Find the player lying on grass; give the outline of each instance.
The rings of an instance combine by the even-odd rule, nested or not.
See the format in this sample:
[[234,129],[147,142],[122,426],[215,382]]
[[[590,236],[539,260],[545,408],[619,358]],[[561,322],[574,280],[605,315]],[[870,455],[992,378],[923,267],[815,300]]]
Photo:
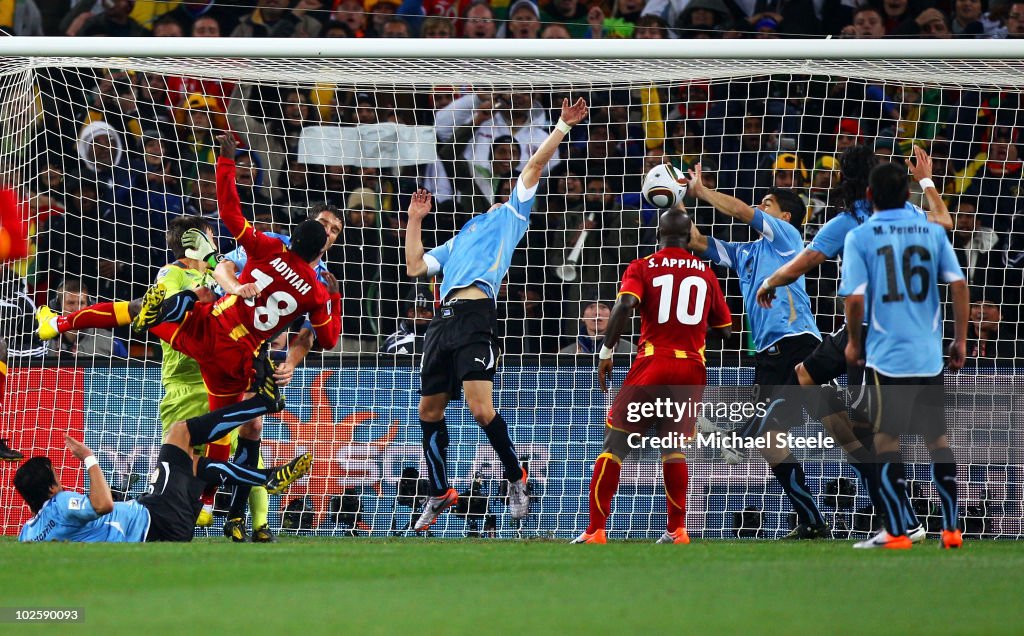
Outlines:
[[[822,227],[811,242],[796,256],[765,279],[757,291],[756,302],[762,307],[770,309],[778,289],[793,283],[828,259],[842,257],[846,235],[870,219],[873,204],[867,199],[868,177],[879,161],[872,147],[857,145],[846,150],[840,157],[841,180],[838,190],[840,198],[837,204],[841,212]],[[849,457],[850,463],[871,498],[875,510],[885,515],[883,502],[874,499],[878,489],[872,484],[877,478],[877,463],[873,449],[874,430],[869,422],[854,423],[849,418],[845,404],[838,395],[823,393],[811,414],[819,419],[832,436],[841,444]],[[838,331],[825,336],[820,345],[795,368],[801,386],[813,387],[831,383],[846,372],[848,387],[862,386],[864,374],[860,368],[848,369],[844,353],[847,343],[847,329],[845,325]],[[907,209],[948,230],[952,228],[952,220],[947,208],[931,179],[932,161],[923,149],[914,147],[914,160],[905,161],[913,176],[921,185],[931,211],[927,212],[907,201]],[[909,498],[904,498],[900,508],[912,541],[917,542],[926,539],[926,529],[917,518]],[[882,531],[868,541],[885,540]]]
[[[590,518],[588,528],[571,543],[607,543],[605,527],[619,480],[622,461],[630,452],[629,437],[635,433],[644,433],[654,426],[660,438],[675,434],[689,439],[694,433],[695,416],[678,421],[670,420],[632,422],[626,417],[627,403],[646,402],[667,398],[681,404],[685,400],[695,404],[702,399],[706,378],[704,351],[707,333],[723,339],[731,335],[731,315],[719,283],[710,266],[687,251],[692,222],[682,207],[663,212],[658,225],[659,250],[652,255],[632,262],[623,276],[621,288],[609,319],[601,352],[598,374],[601,391],[607,392],[615,346],[630,322],[634,310],[640,308],[641,336],[637,356],[608,415],[602,452],[595,463],[589,492]],[[685,526],[688,471],[685,455],[679,446],[662,447],[661,453],[667,510],[667,529],[657,543],[690,543]]]
[[[307,452],[283,466],[267,470],[250,468],[192,455],[192,446],[208,443],[248,420],[251,406],[267,398],[255,397],[208,414],[173,424],[160,450],[147,493],[130,502],[114,502],[107,482],[92,451],[82,443],[66,435],[66,445],[75,457],[83,461],[90,483],[87,496],[64,490],[60,484],[50,460],[43,455],[29,459],[15,473],[14,486],[35,515],[22,529],[18,539],[22,541],[138,542],[147,541],[190,541],[194,533],[194,523],[200,507],[200,494],[207,483],[263,485],[274,495],[281,492],[308,471],[313,457]],[[262,387],[256,392],[265,396],[273,392],[262,385],[275,385],[271,374],[258,379]]]
[[694,196],[712,205],[717,211],[749,225],[762,236],[753,242],[728,242],[701,235],[695,225],[689,245],[693,252],[736,271],[751,329],[751,335],[755,348],[755,400],[773,400],[764,416],[751,418],[741,433],[746,437],[767,437],[768,443],[759,449],[800,520],[797,526],[785,539],[829,538],[831,532],[807,487],[803,467],[789,449],[775,442],[783,436],[777,435],[803,423],[802,409],[797,397],[787,387],[798,385],[794,369],[821,341],[802,278],[788,288],[784,297],[770,309],[761,308],[755,301],[755,294],[763,279],[783,264],[803,246],[801,228],[807,206],[793,190],[772,188],[756,208],[705,186],[701,178],[701,166],[699,162],[690,173],[690,190]]
[[422,222],[431,209],[431,194],[422,189],[416,193],[410,206],[405,249],[408,276],[413,277],[443,275],[440,292],[442,304],[426,331],[421,371],[421,396],[418,408],[431,495],[414,527],[418,532],[427,529],[441,512],[458,501],[457,491],[449,485],[446,470],[448,435],[445,420],[445,407],[465,389],[467,406],[502,462],[505,478],[509,481],[508,496],[511,517],[518,520],[528,515],[527,472],[521,468],[503,416],[495,411],[493,400],[493,380],[502,348],[495,334],[497,292],[511,264],[513,252],[529,227],[529,217],[543,170],[572,126],[587,117],[587,105],[581,97],[573,105],[563,99],[560,121],[528,161],[507,202],[494,204],[488,211],[469,220],[454,238],[426,253],[422,242]]
[[[943,338],[939,282],[949,283],[954,313],[954,339],[949,348],[949,368],[958,369],[964,365],[969,311],[969,295],[966,280],[944,229],[905,207],[910,189],[904,167],[887,162],[871,170],[868,193],[875,212],[864,224],[846,235],[840,295],[844,296],[848,335],[845,357],[849,367],[865,366],[878,467],[875,498],[884,503],[886,532],[879,540],[860,542],[855,548],[910,548],[912,544],[901,506],[905,498],[906,475],[900,452],[900,435],[921,435],[931,456],[933,484],[941,502],[943,526],[940,547],[957,549],[963,544],[958,524],[956,463],[946,435],[942,342]],[[866,315],[870,315],[865,360],[863,326]]]

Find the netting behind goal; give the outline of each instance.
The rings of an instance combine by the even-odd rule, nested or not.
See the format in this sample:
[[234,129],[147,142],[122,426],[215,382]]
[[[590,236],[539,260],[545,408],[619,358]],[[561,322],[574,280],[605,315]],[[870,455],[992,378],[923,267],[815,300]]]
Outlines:
[[[4,268],[0,301],[12,372],[0,417],[0,436],[24,454],[51,456],[65,485],[82,486],[79,464],[63,451],[62,434],[85,435],[115,491],[131,498],[144,490],[160,437],[159,343],[124,330],[85,332],[42,344],[32,333],[34,306],[69,312],[85,302],[138,298],[172,257],[163,238],[169,220],[186,213],[208,218],[225,253],[236,246],[217,218],[213,168],[218,134],[238,138],[239,189],[245,213],[259,229],[286,233],[318,203],[334,204],[345,216],[345,229],[326,259],[344,294],[343,339],[334,351],[311,353],[286,392],[288,411],[265,422],[264,453],[272,464],[308,449],[317,457],[312,475],[271,503],[271,526],[310,533],[387,535],[407,528],[424,474],[416,409],[422,331],[436,304],[435,286],[405,276],[402,245],[409,195],[419,187],[432,191],[435,206],[423,238],[428,249],[449,239],[471,216],[506,198],[523,163],[550,131],[563,97],[585,96],[591,105],[589,121],[575,128],[549,165],[524,239],[497,300],[505,355],[496,383],[496,400],[529,467],[534,501],[529,518],[517,526],[507,516],[499,462],[460,403],[449,408],[451,478],[467,504],[435,526],[436,535],[571,536],[586,525],[588,480],[600,447],[608,398],[596,389],[595,354],[623,270],[631,260],[653,252],[658,212],[638,195],[645,171],[665,161],[685,170],[701,161],[707,184],[755,205],[771,187],[795,188],[806,201],[805,241],[835,214],[841,151],[864,143],[885,159],[901,161],[919,144],[933,154],[936,182],[957,220],[953,240],[971,284],[972,308],[967,370],[947,377],[951,440],[960,465],[961,512],[969,535],[1019,538],[1024,531],[1023,378],[1012,371],[1019,358],[1021,268],[1024,264],[1024,213],[1020,211],[1023,64],[1011,61],[943,60],[918,62],[714,60],[232,60],[128,58],[9,59],[0,78],[3,135],[0,174],[17,188],[32,216],[34,255]],[[712,451],[692,453],[688,528],[699,537],[775,537],[792,525],[792,511],[760,459],[729,467]],[[626,463],[610,526],[615,537],[658,537],[666,521],[658,455],[635,452]],[[803,455],[810,486],[839,536],[866,533],[877,519],[838,450]],[[750,385],[753,349],[735,272],[717,270],[735,319],[734,337],[708,349],[709,385]],[[829,261],[806,278],[821,332],[842,326],[837,263]],[[731,242],[757,239],[748,228],[690,199],[686,204],[702,232]],[[928,480],[926,455],[909,456],[914,505],[938,527],[937,500]],[[14,467],[0,466],[0,525],[10,535],[28,515],[9,484]],[[815,434],[821,425],[811,423],[796,432]]]

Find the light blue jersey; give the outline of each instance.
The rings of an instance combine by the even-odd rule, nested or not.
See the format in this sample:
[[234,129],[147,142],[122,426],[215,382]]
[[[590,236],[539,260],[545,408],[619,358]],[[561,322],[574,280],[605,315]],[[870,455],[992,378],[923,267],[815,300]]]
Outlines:
[[451,291],[476,284],[492,299],[496,298],[498,290],[511,264],[513,252],[529,227],[529,216],[534,203],[537,186],[527,189],[519,179],[509,201],[486,213],[474,217],[467,222],[454,238],[424,254],[428,275],[443,274],[440,296],[444,300]]
[[789,223],[771,216],[756,208],[750,226],[761,234],[761,239],[751,242],[727,242],[709,237],[708,248],[701,256],[732,269],[737,273],[751,327],[754,345],[757,351],[763,351],[785,337],[808,334],[821,338],[812,313],[803,275],[791,284],[778,290],[777,297],[770,309],[763,309],[756,301],[756,292],[764,280],[798,253],[803,246],[799,231]]
[[[872,216],[872,204],[865,199],[855,201],[852,210],[844,212],[829,221],[821,228],[807,247],[821,253],[830,259],[842,255],[844,250],[844,243],[848,233],[860,226]],[[905,205],[905,209],[913,211],[926,219],[927,214],[924,210],[908,201]]]
[[863,295],[865,299],[865,314],[869,326],[866,341],[866,365],[889,377],[932,377],[943,371],[942,316],[937,283],[962,280],[964,276],[944,229],[921,215],[904,208],[877,212],[863,225],[848,234],[845,241],[840,296]]
[[18,539],[23,542],[56,541],[91,542],[145,542],[150,522],[150,515],[147,508],[135,501],[127,502],[115,502],[112,512],[101,516],[96,513],[86,495],[64,490],[45,502],[39,512],[24,525]]

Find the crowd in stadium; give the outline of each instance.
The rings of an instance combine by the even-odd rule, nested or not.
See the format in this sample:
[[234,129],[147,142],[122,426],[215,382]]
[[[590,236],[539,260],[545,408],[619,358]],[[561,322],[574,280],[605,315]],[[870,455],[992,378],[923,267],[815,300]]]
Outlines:
[[[435,212],[424,241],[439,245],[470,217],[508,194],[523,163],[555,121],[562,94],[476,91],[470,87],[436,86],[428,92],[342,90],[327,85],[253,85],[132,71],[48,69],[40,73],[39,158],[27,196],[37,211],[36,260],[22,265],[30,301],[64,311],[89,298],[137,298],[168,259],[164,236],[168,219],[183,214],[217,217],[213,177],[216,135],[230,130],[240,139],[238,186],[246,212],[259,229],[285,231],[319,201],[337,206],[345,215],[345,231],[327,258],[345,297],[342,353],[411,353],[433,311],[432,292],[403,275],[402,236],[409,196],[420,186],[433,192]],[[518,250],[500,305],[507,354],[596,353],[623,267],[653,246],[656,214],[638,195],[645,171],[665,161],[685,170],[702,161],[706,184],[754,204],[772,187],[795,188],[808,203],[805,239],[837,212],[828,202],[839,178],[838,156],[852,145],[867,144],[885,159],[903,160],[914,144],[925,147],[935,160],[935,179],[957,221],[953,241],[972,288],[972,359],[1015,358],[1024,248],[1024,216],[1017,210],[1022,171],[1018,94],[789,76],[738,81],[697,82],[653,89],[588,92],[591,114],[551,161],[524,250]],[[796,36],[1024,38],[1024,3],[991,1],[857,3],[844,1],[620,0],[615,2],[443,0],[261,0],[190,2],[12,0],[0,3],[0,26],[17,35],[207,37],[719,38]],[[297,144],[305,127],[324,125],[358,126],[387,122],[435,126],[437,161],[393,170],[301,163]],[[841,321],[834,264],[808,283],[822,329],[830,331]],[[120,336],[67,334],[48,350],[109,356],[129,352]],[[579,240],[578,275],[570,282],[556,273]],[[698,226],[724,225],[723,219],[690,201]],[[735,317],[744,314],[735,281],[721,275]],[[724,238],[748,239],[745,226],[726,226]],[[41,353],[38,343],[20,343],[14,351]],[[229,234],[220,228],[223,252],[234,248]],[[737,334],[726,350],[748,348]]]

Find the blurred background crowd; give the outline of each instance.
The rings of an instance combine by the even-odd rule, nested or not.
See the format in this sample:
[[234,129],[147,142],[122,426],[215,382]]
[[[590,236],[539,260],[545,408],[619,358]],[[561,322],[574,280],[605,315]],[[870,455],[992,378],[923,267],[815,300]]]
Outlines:
[[[433,192],[435,210],[424,241],[428,247],[443,243],[472,215],[507,197],[523,164],[554,124],[562,97],[584,95],[592,105],[588,122],[575,128],[548,167],[527,236],[517,252],[499,304],[507,354],[594,354],[598,349],[624,266],[653,249],[657,214],[638,195],[645,171],[665,161],[684,171],[701,162],[706,184],[755,204],[773,187],[794,188],[806,200],[805,240],[839,211],[834,204],[841,154],[853,145],[866,145],[883,160],[903,161],[917,144],[934,156],[936,182],[956,220],[952,240],[973,288],[969,356],[976,362],[1011,364],[1017,353],[1024,247],[1024,210],[1019,198],[1022,174],[1020,92],[792,75],[631,86],[598,90],[535,91],[525,87],[434,86],[419,91],[282,82],[251,83],[131,70],[56,68],[39,70],[32,167],[22,195],[33,211],[34,255],[12,268],[25,291],[5,294],[3,317],[31,315],[31,306],[46,304],[65,312],[92,301],[137,298],[171,259],[163,238],[170,218],[187,213],[209,218],[226,252],[235,246],[218,222],[214,180],[215,136],[232,133],[240,140],[238,184],[246,213],[260,229],[284,232],[323,202],[340,209],[346,227],[326,258],[346,297],[341,352],[408,354],[419,350],[423,330],[433,313],[434,290],[405,278],[402,249],[407,197],[420,186]],[[966,0],[939,2],[820,0],[614,0],[610,2],[503,0],[250,0],[246,1],[0,0],[0,26],[15,35],[217,37],[665,38],[892,37],[1024,38],[1024,3]],[[303,131],[325,126],[367,131],[390,123],[429,133],[430,159],[413,165],[370,167],[358,161],[314,163],[303,149]],[[11,348],[14,355],[154,355],[158,349],[125,333],[74,333],[45,347],[29,338],[27,327],[10,329],[25,336]],[[842,323],[834,262],[807,280],[822,331],[832,331]],[[748,230],[690,199],[687,204],[702,230],[724,240],[752,240]],[[744,327],[723,348],[721,363],[739,364],[750,351]],[[738,327],[744,326],[743,308],[734,276],[719,271]]]

